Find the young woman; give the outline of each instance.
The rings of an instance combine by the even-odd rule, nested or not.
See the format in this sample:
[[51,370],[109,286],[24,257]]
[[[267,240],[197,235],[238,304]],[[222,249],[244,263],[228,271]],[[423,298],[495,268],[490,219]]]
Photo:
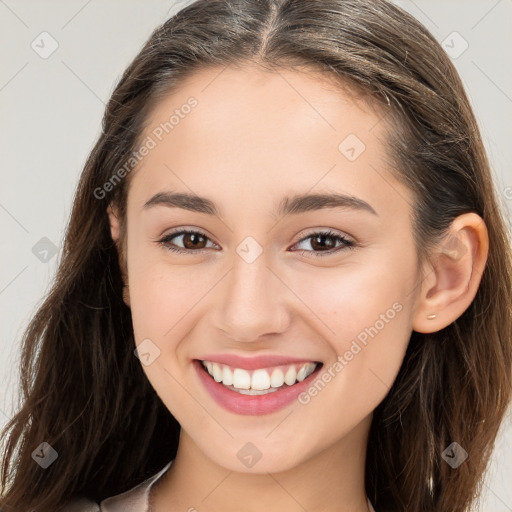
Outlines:
[[477,497],[497,432],[510,401],[512,360],[512,268],[509,239],[475,118],[455,69],[435,39],[414,18],[384,0],[200,0],[183,9],[157,29],[124,74],[107,105],[100,138],[87,161],[78,187],[55,285],[25,332],[21,373],[24,404],[4,432],[2,511],[215,511],[466,512]]

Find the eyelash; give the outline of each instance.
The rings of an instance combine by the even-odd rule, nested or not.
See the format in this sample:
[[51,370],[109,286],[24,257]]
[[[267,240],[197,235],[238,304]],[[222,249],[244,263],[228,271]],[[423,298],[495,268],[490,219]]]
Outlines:
[[[342,242],[343,245],[334,249],[323,251],[309,251],[301,250],[303,256],[306,253],[314,253],[316,258],[334,254],[344,249],[353,249],[357,246],[354,242],[332,231],[328,230],[326,231],[314,232],[298,241],[296,245],[310,238],[321,236],[335,239],[338,241]],[[209,237],[203,233],[197,230],[181,229],[181,230],[168,234],[157,242],[170,251],[181,254],[200,253],[207,249],[194,250],[188,249],[183,249],[172,244],[169,241],[176,237],[187,234],[196,234],[208,239]]]

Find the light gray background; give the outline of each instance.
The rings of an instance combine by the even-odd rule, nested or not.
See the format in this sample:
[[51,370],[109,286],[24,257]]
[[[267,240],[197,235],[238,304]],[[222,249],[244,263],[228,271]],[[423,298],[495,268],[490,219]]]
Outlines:
[[[2,316],[0,346],[0,426],[12,415],[17,381],[17,363],[20,335],[50,285],[56,269],[57,255],[45,262],[40,260],[31,250],[36,246],[41,258],[40,240],[45,237],[60,250],[77,180],[87,156],[99,134],[104,106],[121,74],[155,27],[176,11],[186,1],[82,0],[54,1],[0,0],[0,102],[2,129],[0,144],[1,166],[0,213],[1,226],[0,309]],[[512,70],[509,58],[512,42],[512,0],[485,1],[397,0],[398,4],[422,21],[439,41],[446,41],[472,101],[493,166],[498,194],[510,221],[512,208]],[[497,443],[487,481],[481,510],[488,512],[512,512],[512,419],[510,413]],[[31,47],[33,41],[41,47],[39,34],[46,30],[58,43],[58,49],[45,60]],[[469,46],[461,55],[455,56],[465,47],[465,40]],[[45,49],[49,48],[50,40],[46,38]]]

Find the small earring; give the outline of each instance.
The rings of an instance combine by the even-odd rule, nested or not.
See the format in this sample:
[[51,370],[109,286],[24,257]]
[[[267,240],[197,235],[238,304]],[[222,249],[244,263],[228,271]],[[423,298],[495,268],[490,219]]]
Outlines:
[[427,319],[431,320],[435,319],[437,315],[434,313],[433,313],[429,315],[428,314]]

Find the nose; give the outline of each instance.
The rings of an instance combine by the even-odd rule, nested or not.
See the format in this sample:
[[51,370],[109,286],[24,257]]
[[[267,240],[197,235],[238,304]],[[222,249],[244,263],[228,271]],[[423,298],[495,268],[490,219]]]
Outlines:
[[216,328],[223,332],[225,336],[240,342],[248,342],[257,341],[266,335],[279,334],[283,332],[288,328],[290,315],[288,305],[288,301],[293,295],[283,282],[269,266],[266,258],[262,255],[250,264],[236,254],[233,266],[224,279],[216,299],[214,319]]

